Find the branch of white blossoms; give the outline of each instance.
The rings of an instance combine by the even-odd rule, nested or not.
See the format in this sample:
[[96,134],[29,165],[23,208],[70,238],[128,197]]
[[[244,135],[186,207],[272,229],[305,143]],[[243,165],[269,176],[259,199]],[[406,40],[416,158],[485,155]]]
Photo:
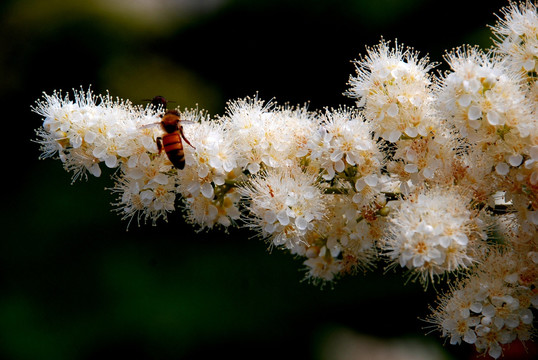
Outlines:
[[75,179],[101,175],[101,167],[115,168],[113,193],[117,194],[116,209],[124,219],[156,223],[178,208],[183,209],[186,220],[200,230],[242,226],[250,228],[270,244],[303,258],[308,278],[322,283],[375,265],[376,258],[385,258],[391,267],[401,267],[425,285],[456,273],[461,280],[442,296],[429,319],[451,343],[468,342],[497,359],[505,343],[528,340],[534,331],[532,308],[538,308],[538,17],[536,4],[528,2],[507,6],[492,30],[497,40],[491,51],[465,46],[445,55],[450,71],[440,75],[431,73],[435,65],[411,49],[385,41],[367,50],[367,55],[356,61],[356,75],[350,79],[347,95],[356,100],[356,107],[310,111],[305,107],[279,106],[256,97],[230,101],[224,115],[211,118],[206,112],[195,109],[179,111],[181,119],[192,122],[183,129],[193,147],[184,147],[185,169],[176,169],[155,143],[162,130],[145,126],[159,121],[165,109],[149,105],[142,107],[107,96],[96,96],[90,91],[74,91],[74,100],[57,92],[43,97],[33,110],[45,119],[37,133],[43,158],[58,157]]

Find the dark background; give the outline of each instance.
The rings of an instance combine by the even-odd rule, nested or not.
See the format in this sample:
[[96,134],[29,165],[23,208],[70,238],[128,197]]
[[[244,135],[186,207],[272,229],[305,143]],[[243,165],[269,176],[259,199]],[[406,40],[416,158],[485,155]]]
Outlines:
[[492,25],[505,1],[351,0],[211,0],[106,0],[79,1],[59,0],[13,0],[0,3],[0,97],[4,127],[2,235],[0,247],[0,357],[6,359],[99,359],[110,357],[140,359],[200,359],[226,357],[234,359],[343,359],[344,346],[331,346],[343,331],[359,341],[359,334],[375,337],[387,345],[396,339],[410,339],[447,358],[469,358],[473,354],[468,346],[445,346],[435,333],[425,336],[427,324],[417,318],[426,318],[436,293],[406,281],[401,273],[383,273],[383,269],[343,279],[322,289],[303,281],[302,261],[278,250],[268,254],[266,245],[245,231],[196,233],[174,213],[167,223],[130,228],[112,211],[114,198],[105,188],[113,185],[110,173],[71,185],[71,177],[56,160],[38,161],[39,146],[31,141],[42,120],[29,109],[44,91],[92,88],[98,94],[109,90],[112,95],[139,103],[158,94],[174,100],[179,107],[199,107],[213,114],[223,114],[227,100],[258,94],[262,99],[301,104],[310,101],[310,110],[354,103],[343,95],[349,76],[356,72],[351,61],[384,38],[408,45],[442,64],[445,51],[466,43],[489,47],[491,34],[486,25]]

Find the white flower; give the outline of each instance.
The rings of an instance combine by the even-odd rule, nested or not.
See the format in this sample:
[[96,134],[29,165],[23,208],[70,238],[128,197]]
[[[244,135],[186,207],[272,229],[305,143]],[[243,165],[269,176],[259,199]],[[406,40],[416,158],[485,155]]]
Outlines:
[[[459,343],[462,338],[467,343],[474,344],[479,351],[487,351],[490,356],[496,358],[501,355],[501,344],[506,344],[518,339],[523,341],[528,340],[532,329],[533,314],[529,308],[531,299],[534,294],[530,287],[518,285],[520,280],[514,280],[512,275],[522,271],[526,268],[525,262],[514,253],[504,253],[492,251],[475,272],[469,277],[458,282],[452,289],[450,293],[442,296],[439,301],[439,306],[431,316],[430,321],[438,326],[444,337],[450,337],[452,344]],[[503,281],[502,274],[510,274]]]
[[336,259],[329,255],[329,256],[324,252],[319,255],[320,256],[309,258],[304,261],[304,265],[306,265],[308,269],[307,277],[308,277],[315,281],[319,280],[326,281],[332,281],[337,274],[341,271],[342,267],[342,261]]
[[201,193],[197,195],[187,197],[184,201],[186,209],[186,213],[185,217],[188,222],[198,226],[199,230],[210,229],[217,225],[226,228],[233,224],[233,221],[238,220],[240,216],[238,205],[240,196],[236,191],[230,190],[215,199],[206,197]]
[[208,119],[204,114],[196,111],[183,113],[183,118],[194,120],[195,123],[184,127],[184,132],[195,149],[188,147],[185,151],[185,157],[186,167],[181,171],[177,171],[178,191],[185,199],[183,203],[186,209],[186,216],[187,220],[203,229],[213,228],[216,224],[227,227],[240,217],[239,206],[239,196],[235,189],[233,184],[240,180],[243,175],[239,167],[240,160],[234,146],[235,139],[222,121]]
[[404,134],[410,137],[415,137],[419,134],[425,136],[436,127],[433,120],[432,95],[430,87],[431,81],[428,73],[434,65],[428,64],[428,58],[418,59],[418,54],[410,50],[403,50],[402,46],[396,46],[392,50],[387,42],[382,41],[378,46],[368,49],[368,57],[356,62],[357,70],[357,77],[350,80],[351,88],[348,95],[357,99],[357,106],[364,108],[364,114],[367,120],[371,121],[377,135],[390,142],[395,142]]
[[537,69],[538,59],[538,14],[536,4],[530,1],[513,3],[501,10],[505,18],[500,18],[493,31],[497,38],[495,51],[499,54],[503,55],[506,62],[511,68],[518,72],[526,73],[531,73]]
[[[155,131],[141,130],[140,125],[156,121],[155,115],[148,109],[144,110],[121,100],[113,100],[109,95],[97,97],[91,91],[85,92],[81,90],[74,92],[74,101],[69,100],[69,96],[62,97],[60,93],[46,94],[33,110],[44,117],[43,128],[37,133],[42,139],[37,141],[42,145],[43,157],[49,157],[58,154],[65,164],[67,170],[74,172],[74,180],[87,172],[97,176],[101,174],[99,163],[104,162],[107,167],[112,168],[119,166],[121,162],[127,162],[132,166],[136,165],[141,154],[148,152],[156,152],[153,138]],[[131,160],[130,156],[135,156],[137,160]]]
[[174,176],[170,174],[171,166],[164,157],[158,157],[146,166],[139,165],[133,168],[122,167],[122,173],[116,177],[116,183],[112,191],[118,194],[118,200],[115,204],[118,212],[123,215],[123,219],[129,219],[129,225],[133,218],[137,218],[138,224],[142,218],[144,221],[151,220],[153,225],[156,225],[157,220],[161,218],[166,219],[168,213],[175,210],[176,188],[177,184]]
[[391,160],[387,166],[390,172],[398,175],[401,180],[409,179],[417,186],[421,185],[425,182],[440,184],[452,184],[454,176],[453,172],[455,163],[459,160],[457,153],[458,144],[457,140],[449,130],[440,125],[437,129],[436,137],[426,137],[418,136],[412,139],[401,139],[396,142],[397,147]]
[[[192,114],[187,118],[197,118],[197,122],[184,127],[185,134],[194,147],[188,147],[185,150],[185,159],[187,171],[178,173],[184,189],[195,196],[195,191],[187,190],[195,188],[199,190],[212,183],[213,187],[224,184],[225,180],[228,176],[238,165],[239,160],[236,152],[234,148],[234,138],[226,129],[224,124],[220,121],[213,121],[202,115],[198,114]],[[209,199],[212,195],[208,188],[203,192]],[[197,185],[186,183],[186,180],[198,182]],[[193,172],[197,174],[191,176]]]
[[253,99],[248,98],[231,102],[228,106],[228,114],[221,119],[226,125],[229,137],[234,140],[234,147],[239,158],[238,165],[248,170],[252,174],[256,174],[264,166],[274,168],[290,166],[294,163],[296,158],[304,155],[304,146],[314,130],[316,124],[313,115],[304,108],[277,107],[270,103],[266,104],[257,98]]
[[510,71],[500,57],[492,57],[474,48],[460,48],[446,57],[453,71],[444,77],[437,91],[437,106],[440,118],[448,119],[474,151],[483,153],[492,160],[495,173],[507,179],[513,174],[517,174],[516,179],[522,183],[533,176],[531,172],[523,169],[523,160],[529,157],[528,152],[533,140],[532,134],[536,128],[536,117],[532,112],[533,107],[527,96],[521,76]]
[[336,174],[344,172],[348,167],[352,167],[359,177],[369,178],[369,184],[375,186],[383,160],[383,156],[372,137],[372,130],[369,123],[365,122],[357,112],[344,108],[332,111],[326,111],[321,120],[321,125],[308,142],[306,146],[310,153],[310,159],[320,162],[324,180],[332,180]]
[[316,176],[301,171],[296,167],[291,168],[277,169],[268,171],[252,178],[239,188],[239,192],[249,201],[247,208],[252,218],[249,219],[249,226],[260,232],[263,237],[268,238],[274,245],[283,246],[294,252],[304,252],[299,248],[304,246],[304,236],[314,228],[314,222],[323,221],[325,209],[325,200],[321,190],[316,183]]
[[456,189],[434,188],[430,190],[421,192],[407,201],[402,201],[398,209],[391,213],[390,224],[383,246],[388,252],[389,257],[400,264],[421,274],[423,282],[441,273],[467,267],[474,261],[473,252],[478,240],[485,238],[485,230],[476,213],[468,209],[469,198],[463,194],[458,193]]
[[304,249],[299,248],[298,254],[309,257],[305,264],[311,268],[306,276],[312,279],[321,278],[325,280],[332,279],[340,270],[365,269],[370,265],[375,253],[375,234],[378,229],[375,219],[364,220],[365,215],[360,207],[347,195],[333,194],[326,197],[325,212],[325,221],[318,221],[313,223],[313,229],[307,233],[304,239],[305,244]]

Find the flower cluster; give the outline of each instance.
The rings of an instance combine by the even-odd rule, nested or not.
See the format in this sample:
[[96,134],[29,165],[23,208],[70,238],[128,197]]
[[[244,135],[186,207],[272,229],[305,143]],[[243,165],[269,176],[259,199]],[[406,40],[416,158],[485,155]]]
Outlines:
[[498,358],[502,353],[502,345],[510,343],[517,339],[524,341],[530,340],[533,330],[533,324],[534,317],[532,309],[538,309],[538,296],[533,292],[531,285],[536,283],[538,276],[537,263],[538,259],[520,258],[514,253],[506,253],[496,252],[489,255],[482,268],[471,277],[462,281],[452,289],[450,293],[440,298],[438,307],[432,314],[429,320],[440,328],[443,337],[448,337],[451,344],[459,344],[462,340],[466,343],[475,345],[477,350],[487,352],[492,358]]
[[60,92],[52,95],[44,95],[44,99],[38,102],[34,110],[44,118],[43,126],[38,132],[43,153],[42,158],[58,155],[68,171],[72,171],[74,180],[80,177],[87,177],[88,172],[95,176],[100,176],[101,172],[100,163],[104,163],[109,168],[115,168],[122,162],[126,163],[131,168],[143,163],[150,164],[149,156],[157,151],[154,139],[154,131],[141,131],[137,128],[143,125],[155,121],[153,112],[148,110],[134,107],[128,102],[112,99],[109,95],[97,97],[90,91],[75,92],[75,98],[72,102],[67,94],[64,98]]
[[433,279],[434,275],[438,275],[458,269],[469,267],[478,258],[477,254],[483,242],[486,238],[486,224],[479,216],[479,212],[473,209],[473,202],[469,195],[457,187],[447,188],[437,187],[414,194],[400,203],[390,220],[384,246],[390,258],[400,265],[418,273],[426,282],[428,278]]
[[462,279],[442,297],[430,320],[451,343],[466,342],[496,358],[502,354],[502,345],[517,339],[525,341],[534,333],[533,312],[537,307],[538,265],[538,52],[538,17],[536,3],[509,4],[493,30],[498,42],[491,51],[465,46],[448,53],[445,58],[451,70],[439,76],[431,71],[436,66],[413,50],[384,40],[367,50],[367,55],[356,61],[356,74],[350,78],[347,95],[356,101],[356,106],[312,111],[303,106],[281,106],[256,97],[230,101],[223,115],[213,117],[197,109],[176,110],[181,120],[171,136],[188,138],[177,156],[184,156],[185,168],[177,169],[170,160],[171,152],[156,145],[166,134],[158,126],[167,109],[151,105],[141,107],[122,100],[75,90],[73,101],[59,93],[44,96],[33,110],[43,117],[43,125],[37,132],[43,158],[58,157],[75,179],[101,175],[102,168],[116,168],[112,192],[117,195],[116,210],[128,221],[156,223],[178,208],[182,209],[186,220],[200,230],[246,226],[272,246],[302,258],[308,280],[324,283],[373,267],[378,259],[386,260],[389,268],[403,268],[424,285],[457,275]]
[[529,80],[535,81],[538,68],[538,29],[536,25],[538,18],[537,5],[528,1],[520,4],[513,3],[501,11],[505,18],[500,18],[498,24],[492,28],[498,40],[494,50],[503,56],[509,67],[517,72],[522,72],[524,76],[529,76]]
[[402,134],[413,138],[418,135],[427,136],[434,126],[431,108],[432,104],[432,98],[430,89],[431,83],[429,72],[433,66],[429,63],[427,58],[418,59],[418,54],[410,50],[405,50],[400,46],[391,49],[387,42],[382,41],[379,45],[368,50],[368,55],[365,59],[356,62],[357,68],[357,78],[352,77],[350,81],[351,88],[349,92],[350,96],[358,99],[357,106],[364,108],[364,114],[375,126],[374,132],[382,138],[390,142],[395,142],[401,138]]
[[510,71],[500,59],[488,57],[476,49],[465,49],[448,55],[448,61],[453,70],[445,77],[438,91],[440,117],[451,120],[451,124],[464,139],[465,143],[475,151],[487,154],[490,162],[501,179],[505,177],[516,177],[520,181],[536,185],[538,178],[534,165],[530,162],[524,163],[525,158],[529,159],[536,140],[536,117],[526,95],[526,88],[521,85],[521,76]]
[[296,168],[286,168],[282,169],[270,170],[257,176],[240,188],[240,193],[251,201],[247,211],[253,216],[250,226],[261,232],[261,236],[270,238],[272,244],[285,247],[293,253],[304,255],[308,244],[304,239],[309,232],[313,231],[316,222],[323,221],[325,210],[325,198],[320,187],[316,183],[316,174],[308,174]]

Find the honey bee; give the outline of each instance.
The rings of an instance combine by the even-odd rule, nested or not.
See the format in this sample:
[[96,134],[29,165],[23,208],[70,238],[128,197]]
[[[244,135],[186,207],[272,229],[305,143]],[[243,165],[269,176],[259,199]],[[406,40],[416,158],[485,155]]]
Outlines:
[[[192,122],[181,120],[180,113],[176,110],[166,110],[161,116],[161,121],[159,122],[143,126],[142,128],[146,128],[157,125],[160,125],[165,134],[161,136],[157,137],[156,141],[159,153],[160,155],[164,147],[164,149],[168,158],[175,167],[181,170],[185,168],[185,158],[182,139],[193,148],[195,148],[187,139],[184,134],[182,123],[192,123]],[[167,100],[161,96],[157,96],[151,101],[151,105],[157,107],[162,106],[166,109]]]
[[169,101],[164,97],[162,96],[155,96],[152,100],[148,99],[146,100],[150,101],[150,105],[156,109],[160,108],[165,109],[167,108],[167,105]]

